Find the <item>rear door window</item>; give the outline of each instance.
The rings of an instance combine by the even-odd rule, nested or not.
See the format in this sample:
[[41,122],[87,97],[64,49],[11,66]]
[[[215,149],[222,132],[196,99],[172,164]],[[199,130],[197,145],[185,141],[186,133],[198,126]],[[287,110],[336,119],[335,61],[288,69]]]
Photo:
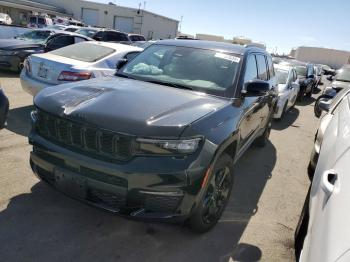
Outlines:
[[107,37],[106,41],[116,42],[123,41],[127,41],[129,40],[126,34],[121,33],[117,32],[107,32]]
[[75,43],[74,41],[74,37],[72,36],[57,36],[59,37],[55,37],[48,43],[47,47],[51,50],[55,50],[66,46],[71,45]]
[[268,74],[265,57],[264,55],[257,54],[259,55],[256,55],[257,62],[258,68],[258,75],[259,79],[266,81],[268,80]]

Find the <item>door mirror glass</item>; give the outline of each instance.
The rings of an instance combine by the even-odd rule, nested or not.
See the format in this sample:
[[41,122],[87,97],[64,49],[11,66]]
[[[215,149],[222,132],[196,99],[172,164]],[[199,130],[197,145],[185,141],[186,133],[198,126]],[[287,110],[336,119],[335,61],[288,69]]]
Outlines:
[[264,95],[269,91],[270,91],[270,85],[268,82],[261,80],[251,80],[245,84],[245,89],[243,93],[244,93],[247,95],[255,96]]

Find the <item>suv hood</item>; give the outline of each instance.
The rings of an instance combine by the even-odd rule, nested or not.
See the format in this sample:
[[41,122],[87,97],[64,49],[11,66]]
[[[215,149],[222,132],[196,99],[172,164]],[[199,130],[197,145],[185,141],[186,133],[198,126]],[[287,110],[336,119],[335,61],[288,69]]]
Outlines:
[[42,46],[41,44],[35,43],[31,41],[16,39],[0,39],[0,49],[7,50],[12,50],[26,48],[37,48]]
[[228,99],[214,97],[202,93],[134,80],[115,77],[102,78],[55,86],[47,88],[42,91],[35,97],[34,102],[37,107],[49,113],[63,117],[75,121],[81,122],[116,132],[145,137],[179,137],[186,126],[208,114],[217,110],[225,105],[230,103]]

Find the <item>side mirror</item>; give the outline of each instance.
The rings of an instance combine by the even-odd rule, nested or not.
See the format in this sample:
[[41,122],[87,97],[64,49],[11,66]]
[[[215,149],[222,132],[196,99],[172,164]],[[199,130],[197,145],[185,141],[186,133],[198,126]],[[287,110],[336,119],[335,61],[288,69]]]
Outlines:
[[316,77],[313,75],[309,75],[308,78],[313,79]]
[[330,76],[327,76],[327,80],[332,81],[333,81],[333,77],[334,78],[332,75],[328,75]]
[[332,100],[331,98],[321,97],[316,101],[314,108],[314,113],[317,118],[321,117],[323,111],[326,112],[328,112],[330,109],[330,107]]
[[243,94],[250,96],[249,95],[255,96],[264,95],[268,92],[270,91],[270,85],[268,82],[261,80],[252,80],[245,84],[245,89],[243,92]]
[[127,59],[121,59],[117,62],[116,67],[117,71],[118,70],[124,66],[128,61]]

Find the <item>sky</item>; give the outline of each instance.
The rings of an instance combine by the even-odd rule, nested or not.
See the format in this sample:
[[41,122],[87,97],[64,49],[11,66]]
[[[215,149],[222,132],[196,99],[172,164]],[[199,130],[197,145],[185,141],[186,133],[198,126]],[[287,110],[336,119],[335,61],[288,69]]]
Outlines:
[[[350,25],[349,21],[350,7],[350,0],[296,0],[292,1],[280,0],[199,0],[174,0],[170,1],[160,0],[146,0],[146,10],[179,20],[183,17],[181,28],[182,33],[195,35],[197,33],[220,35],[230,40],[235,36],[244,36],[258,42],[265,43],[269,51],[276,51],[280,53],[289,53],[291,48],[301,46],[313,46],[340,49],[350,51]],[[119,5],[138,8],[139,4],[145,2],[138,0],[89,0],[104,3],[113,2]]]

